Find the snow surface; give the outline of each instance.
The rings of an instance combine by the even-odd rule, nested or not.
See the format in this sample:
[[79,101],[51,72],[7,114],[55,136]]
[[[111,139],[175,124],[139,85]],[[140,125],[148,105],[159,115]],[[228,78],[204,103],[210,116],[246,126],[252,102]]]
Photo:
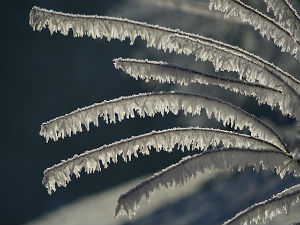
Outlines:
[[[256,175],[248,169],[246,172],[238,173],[233,176],[226,173],[217,173],[205,174],[198,176],[191,180],[183,186],[174,187],[174,189],[168,189],[161,187],[151,198],[150,205],[146,199],[142,199],[138,213],[131,220],[126,216],[119,216],[114,218],[113,216],[118,196],[123,193],[149,176],[145,176],[108,189],[108,190],[83,197],[56,209],[29,222],[25,225],[51,225],[55,224],[74,225],[80,225],[84,224],[89,225],[141,225],[146,224],[169,225],[179,225],[202,224],[216,225],[233,216],[234,212],[248,206],[250,201],[254,199],[259,199],[254,201],[258,202],[270,196],[270,193],[275,193],[284,188],[284,183],[290,183],[286,180],[281,180],[270,173],[260,173]],[[293,209],[287,216],[283,214],[272,219],[266,225],[287,225],[300,220],[299,210]]]
[[154,211],[163,207],[167,207],[193,193],[198,191],[206,182],[212,180],[217,174],[213,172],[212,174],[202,175],[192,180],[184,186],[172,190],[168,189],[160,189],[160,192],[155,195],[151,200],[151,204],[147,204],[147,201],[142,201],[143,207],[139,210],[139,214],[130,220],[126,216],[113,217],[119,195],[125,192],[132,187],[146,178],[148,176],[143,176],[126,182],[114,187],[112,187],[105,191],[97,193],[78,199],[74,202],[70,203],[47,214],[26,223],[28,225],[51,225],[55,224],[74,225],[97,225],[95,224],[104,225],[115,225],[133,223],[138,220],[149,215]]

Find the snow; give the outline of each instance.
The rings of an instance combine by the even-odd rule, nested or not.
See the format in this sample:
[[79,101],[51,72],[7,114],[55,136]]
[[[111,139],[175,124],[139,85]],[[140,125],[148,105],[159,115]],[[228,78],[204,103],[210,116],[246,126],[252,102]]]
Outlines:
[[142,135],[126,139],[85,152],[79,155],[76,155],[71,158],[53,166],[45,170],[44,173],[43,183],[48,190],[49,195],[56,190],[55,183],[58,187],[65,186],[71,181],[71,175],[75,174],[76,178],[80,177],[80,171],[84,168],[88,174],[97,171],[101,171],[101,164],[105,168],[107,168],[109,163],[113,162],[117,163],[117,156],[121,155],[125,161],[130,161],[132,156],[138,157],[138,153],[149,155],[152,147],[158,152],[162,150],[171,152],[176,145],[177,147],[183,151],[184,149],[193,150],[198,149],[205,150],[209,147],[217,147],[221,145],[228,147],[232,146],[237,147],[264,149],[279,149],[271,143],[249,136],[231,132],[214,129],[196,128],[176,128],[160,131],[155,131]]
[[[171,191],[168,189],[162,190],[155,196],[151,200],[151,204],[147,204],[139,210],[139,214],[134,219],[130,220],[126,216],[114,218],[114,213],[119,194],[126,192],[130,188],[148,177],[148,175],[140,177],[136,179],[128,181],[117,186],[111,187],[107,190],[79,198],[74,201],[53,210],[25,224],[28,225],[51,225],[55,224],[74,225],[92,225],[99,224],[100,220],[102,225],[119,225],[130,224],[149,215],[160,208],[173,204],[198,191],[207,181],[211,181],[217,174],[212,173],[208,175],[204,175],[193,180],[183,187],[179,187]],[[141,224],[150,224],[144,222]],[[147,203],[146,201],[141,203]]]
[[142,198],[145,197],[149,200],[155,189],[162,187],[170,188],[176,186],[182,185],[197,175],[208,174],[213,171],[232,171],[237,168],[240,171],[247,167],[252,166],[258,171],[260,167],[265,170],[269,170],[273,171],[275,169],[276,173],[282,177],[288,172],[294,171],[294,175],[299,178],[300,174],[300,169],[299,164],[291,159],[291,157],[282,151],[270,150],[263,150],[243,149],[232,148],[228,149],[225,149],[209,151],[183,158],[181,161],[166,168],[150,177],[120,196],[116,210],[116,215],[125,214],[130,217],[134,215]]

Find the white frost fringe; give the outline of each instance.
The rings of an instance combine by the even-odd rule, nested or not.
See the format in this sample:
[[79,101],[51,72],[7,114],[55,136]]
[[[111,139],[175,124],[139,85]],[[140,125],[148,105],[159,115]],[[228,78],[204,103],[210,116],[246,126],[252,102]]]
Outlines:
[[232,149],[225,149],[208,151],[184,158],[179,162],[170,166],[155,174],[128,191],[128,192],[120,196],[115,215],[125,214],[130,217],[135,214],[142,197],[145,197],[149,200],[155,189],[159,189],[160,187],[164,187],[168,188],[185,184],[189,180],[197,175],[206,174],[216,171],[232,171],[237,168],[240,171],[249,166],[253,166],[255,170],[259,170],[260,166],[263,169],[272,171],[275,169],[276,173],[282,177],[287,173],[294,171],[294,176],[299,177],[300,175],[300,169],[299,164],[292,160],[291,156],[281,151],[273,150],[238,149],[234,148]]
[[123,140],[88,151],[79,155],[76,155],[71,158],[53,166],[45,170],[44,173],[43,184],[48,190],[49,195],[56,190],[55,183],[58,187],[65,186],[70,182],[72,173],[79,177],[80,175],[80,171],[84,168],[87,173],[92,173],[95,171],[101,171],[101,163],[105,169],[108,165],[108,164],[112,162],[116,163],[118,155],[121,155],[125,161],[130,161],[132,156],[138,157],[138,153],[140,153],[148,155],[152,147],[156,149],[157,153],[163,150],[170,152],[177,145],[182,151],[185,149],[192,150],[196,149],[205,150],[210,146],[213,147],[217,147],[220,145],[227,147],[231,146],[260,149],[270,149],[270,148],[279,150],[277,147],[270,143],[250,136],[216,129],[194,128],[175,128],[161,131],[155,131],[142,135]]
[[189,112],[193,115],[200,115],[203,108],[205,110],[209,118],[215,117],[217,121],[222,122],[224,126],[229,125],[235,129],[240,128],[240,129],[247,128],[251,131],[251,136],[258,137],[263,140],[267,140],[277,146],[282,150],[286,151],[285,145],[277,134],[268,126],[253,116],[237,107],[216,99],[199,95],[171,92],[161,92],[157,93],[150,93],[135,95],[127,97],[121,97],[113,100],[95,104],[84,108],[78,109],[70,113],[60,117],[55,118],[41,125],[40,135],[45,137],[47,142],[50,138],[55,141],[68,135],[75,134],[82,131],[82,123],[89,131],[89,125],[91,122],[98,127],[98,116],[103,117],[107,123],[114,123],[118,120],[121,121],[126,118],[135,117],[135,112],[139,117],[153,116],[157,113],[165,114],[171,112],[176,115],[181,109],[186,116]]
[[[128,37],[132,45],[138,36],[147,41],[147,47],[153,47],[167,51],[188,54],[188,51],[183,51],[180,47],[182,40],[181,36],[185,37],[189,37],[194,39],[199,40],[198,45],[201,45],[203,49],[201,54],[195,54],[196,58],[205,61],[207,60],[212,62],[217,70],[225,70],[238,72],[241,78],[245,78],[252,83],[257,80],[262,84],[271,87],[281,87],[283,84],[278,84],[272,80],[273,74],[277,75],[291,86],[295,90],[300,90],[300,81],[271,63],[238,47],[233,46],[205,37],[180,31],[149,24],[126,19],[116,18],[112,17],[79,15],[63,13],[39,8],[35,6],[31,9],[29,22],[33,29],[40,31],[47,26],[51,34],[59,31],[64,35],[68,35],[69,29],[72,29],[74,37],[81,37],[85,35],[95,38],[101,38],[105,37],[109,40],[116,38],[122,41]],[[169,37],[173,35],[173,39],[171,43]],[[214,50],[213,55],[209,52]]]
[[289,0],[264,0],[264,1],[267,5],[267,10],[270,11],[270,8],[274,13],[276,19],[280,25],[290,32],[295,39],[299,41],[300,41],[300,18],[296,11],[293,7],[288,1]]
[[198,83],[206,85],[216,85],[232,91],[236,93],[240,93],[246,96],[252,96],[256,98],[259,104],[268,104],[273,109],[279,103],[279,109],[282,110],[284,115],[288,115],[288,110],[284,110],[286,98],[281,92],[276,89],[267,87],[256,83],[251,83],[243,81],[218,77],[220,76],[211,75],[178,66],[173,64],[169,64],[165,62],[151,61],[150,60],[128,59],[118,58],[114,60],[115,68],[120,69],[136,79],[141,79],[147,82],[151,80],[156,80],[162,83],[168,82],[169,83],[173,82],[182,85],[187,85],[191,83]]
[[241,224],[246,225],[262,223],[264,224],[268,221],[279,215],[284,214],[288,214],[291,208],[297,207],[300,213],[300,185],[296,185],[280,193],[265,201],[255,204],[243,211],[239,213],[231,219],[224,223],[224,225],[239,225]]
[[300,45],[299,41],[294,38],[289,31],[285,30],[282,26],[272,19],[263,14],[255,9],[254,9],[249,6],[238,0],[210,0],[210,4],[209,7],[222,12],[225,13],[225,17],[236,17],[240,18],[243,22],[248,23],[261,33],[261,35],[269,40],[273,38],[275,44],[280,47],[282,51],[287,52],[294,56],[296,59],[300,60]]

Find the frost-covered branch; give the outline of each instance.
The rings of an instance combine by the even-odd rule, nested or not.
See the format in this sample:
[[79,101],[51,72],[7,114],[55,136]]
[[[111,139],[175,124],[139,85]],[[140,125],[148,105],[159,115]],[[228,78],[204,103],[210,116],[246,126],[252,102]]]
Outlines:
[[286,99],[282,92],[275,89],[271,88],[255,83],[251,83],[233,79],[229,79],[207,74],[186,68],[181,67],[173,64],[169,64],[165,62],[161,62],[145,60],[127,59],[119,58],[114,60],[114,64],[116,69],[121,69],[128,74],[136,79],[141,79],[147,82],[150,80],[156,80],[162,83],[168,82],[169,83],[173,82],[182,85],[187,85],[191,83],[198,83],[206,85],[216,85],[232,91],[237,93],[237,92],[247,96],[252,96],[257,99],[259,104],[264,103],[270,105],[272,109],[279,103],[279,109],[288,114],[289,109],[283,109],[283,106],[285,106]]
[[[205,59],[209,58],[212,60],[216,70],[225,70],[238,71],[241,69],[239,65],[240,65],[244,68],[246,63],[243,56],[237,54],[235,58],[232,58],[231,52],[226,49],[221,47],[214,44],[210,44],[206,43],[203,46],[203,42],[198,39],[190,38],[186,36],[178,36],[178,35],[170,37],[170,41],[174,49],[176,49],[176,52],[183,53],[189,55],[193,55],[197,58]],[[285,100],[280,102],[280,107],[283,114],[288,114],[299,119],[300,117],[300,109],[298,106],[300,103],[300,94],[295,91],[300,89],[295,89],[282,78],[268,69],[264,68],[269,73],[265,73],[261,69],[260,73],[256,73],[256,64],[248,64],[246,67],[254,69],[247,72],[246,79],[252,82],[255,82],[259,81],[262,85],[273,88],[281,90],[285,96]],[[219,63],[222,61],[222,64]]]
[[225,149],[208,151],[184,158],[178,163],[170,166],[142,182],[135,187],[131,189],[126,193],[120,196],[116,210],[116,215],[125,214],[130,217],[135,214],[142,197],[149,199],[154,190],[163,187],[168,188],[184,184],[190,179],[200,174],[206,174],[215,171],[232,171],[237,168],[239,171],[247,167],[252,166],[257,170],[261,167],[264,169],[273,171],[275,169],[276,173],[283,177],[288,172],[294,171],[294,175],[298,177],[300,176],[300,170],[299,165],[292,160],[291,156],[281,151],[273,150],[235,149],[237,148]]
[[291,33],[275,21],[257,10],[245,4],[239,0],[210,0],[210,4],[209,7],[222,12],[225,13],[225,17],[236,17],[240,18],[242,22],[248,23],[254,27],[255,29],[259,31],[262,36],[267,38],[268,40],[273,39],[275,44],[280,47],[282,51],[287,52],[294,56],[296,59],[300,60],[300,44],[299,40],[295,39]]
[[276,19],[280,25],[290,32],[295,39],[299,41],[300,41],[300,18],[296,11],[293,7],[288,1],[289,0],[265,0],[263,1],[267,4],[267,8],[268,12],[271,9],[274,13]]
[[229,146],[259,149],[279,149],[271,143],[246,135],[214,129],[196,128],[175,128],[161,131],[155,131],[142,135],[126,139],[88,151],[79,155],[76,155],[71,158],[53,166],[45,170],[44,173],[43,183],[48,190],[49,194],[56,190],[55,183],[58,187],[62,186],[66,186],[71,179],[71,175],[74,174],[78,177],[80,176],[80,171],[84,168],[87,173],[92,173],[95,171],[101,171],[101,164],[105,169],[112,162],[116,163],[118,155],[121,155],[125,161],[130,161],[132,156],[138,157],[138,153],[149,155],[152,146],[158,153],[162,150],[170,152],[176,146],[183,151],[184,149],[193,150],[198,149],[205,150],[209,147],[217,147],[221,145],[227,147],[231,147]]
[[243,211],[239,213],[231,219],[224,223],[224,225],[237,225],[242,224],[246,225],[256,223],[254,224],[259,224],[263,223],[264,224],[269,220],[279,215],[284,214],[288,214],[291,209],[296,207],[300,209],[300,185],[296,185],[280,193],[265,201],[255,204]]
[[189,113],[193,115],[200,115],[203,108],[205,110],[209,118],[215,117],[217,121],[222,122],[224,126],[229,125],[235,129],[239,128],[243,130],[244,126],[250,130],[251,136],[258,137],[263,140],[267,140],[277,146],[282,150],[286,151],[285,145],[277,134],[268,126],[253,116],[237,107],[214,98],[191,94],[171,92],[162,92],[158,93],[150,93],[135,95],[127,97],[121,97],[110,101],[106,101],[76,110],[68,114],[51,120],[41,125],[40,135],[45,137],[47,141],[50,139],[57,140],[63,138],[67,135],[75,134],[82,131],[82,123],[89,131],[89,124],[92,123],[98,127],[98,116],[103,117],[107,123],[113,123],[117,121],[121,121],[126,118],[134,118],[136,113],[139,117],[154,116],[157,112],[162,114],[171,112],[176,115],[181,109],[185,115]]
[[[125,40],[128,36],[132,45],[138,36],[147,41],[147,47],[153,47],[167,51],[174,51],[179,53],[191,54],[195,52],[187,51],[183,51],[181,48],[182,43],[186,41],[185,37],[192,38],[198,40],[197,45],[197,49],[202,49],[201,54],[193,54],[196,58],[205,61],[212,61],[216,70],[226,70],[240,73],[240,78],[244,78],[251,82],[259,81],[263,85],[276,88],[282,86],[281,82],[276,81],[272,78],[275,74],[280,77],[290,85],[295,90],[300,90],[300,81],[296,79],[286,72],[259,57],[237,47],[233,46],[208,38],[194,34],[186,33],[181,31],[148,24],[131,20],[111,17],[99,16],[93,16],[69,14],[60,12],[33,7],[30,13],[30,24],[34,30],[40,31],[47,26],[51,34],[59,31],[66,36],[71,28],[75,37],[81,37],[85,35],[95,38],[100,38],[105,37],[109,40],[115,38],[121,40]],[[171,43],[169,37],[173,36]]]

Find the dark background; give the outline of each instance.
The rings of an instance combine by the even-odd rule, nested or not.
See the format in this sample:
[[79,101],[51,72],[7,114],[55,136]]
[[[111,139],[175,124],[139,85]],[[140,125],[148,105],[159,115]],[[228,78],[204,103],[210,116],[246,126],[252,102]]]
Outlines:
[[[90,38],[75,38],[58,34],[50,35],[48,31],[33,32],[28,23],[30,9],[35,5],[49,9],[73,13],[105,15],[117,5],[122,5],[124,1],[95,0],[85,1],[61,1],[6,1],[1,8],[1,103],[1,152],[0,163],[1,171],[0,208],[0,224],[18,224],[26,222],[86,195],[107,189],[142,174],[151,173],[177,161],[186,154],[180,152],[153,154],[149,157],[141,157],[126,164],[121,160],[117,165],[111,166],[108,170],[87,176],[83,174],[80,179],[75,179],[65,188],[59,188],[53,196],[49,196],[41,183],[44,170],[55,163],[84,151],[125,138],[154,130],[187,125],[186,121],[182,114],[178,117],[170,116],[162,117],[158,115],[154,118],[138,118],[127,120],[121,123],[106,125],[101,118],[98,129],[92,126],[90,132],[84,132],[66,139],[46,144],[44,139],[39,136],[40,125],[44,122],[57,116],[65,114],[75,109],[108,99],[145,92],[175,89],[171,84],[159,85],[154,82],[147,86],[141,81],[135,81],[113,67],[112,59],[119,57],[137,57],[141,55],[145,58],[166,60],[170,58],[188,65],[187,61],[193,59],[173,54],[164,54],[153,49],[146,49],[145,42],[138,40],[134,46],[130,46],[128,40],[121,42],[115,39],[108,43],[105,39],[99,40],[94,40]],[[225,92],[219,92],[214,94],[229,99],[238,105],[261,118],[268,118],[277,130],[290,126],[294,121],[287,118],[283,118],[277,110],[271,113],[267,106],[259,107],[253,99],[248,99]],[[257,40],[259,44],[254,48],[247,46],[255,53],[260,53],[268,59],[279,64],[293,74],[299,73],[299,66],[291,57],[284,53],[284,59],[277,57],[281,52],[262,39],[256,33],[251,31],[252,39]],[[244,42],[245,33],[235,26],[230,32],[217,34],[217,39],[247,48]],[[191,65],[198,69],[204,68],[208,72],[212,72],[212,67],[208,64],[203,66],[192,61]],[[280,188],[290,185],[296,181],[287,177]],[[150,17],[139,15],[142,21],[152,22]],[[205,33],[209,36],[216,31],[208,28]],[[184,30],[184,22],[180,21],[180,28]],[[266,174],[254,175],[259,179]],[[266,46],[267,52],[262,50],[260,46]],[[167,19],[161,23],[167,25]],[[257,201],[264,199],[264,194]],[[242,28],[248,32],[252,29]],[[191,90],[198,87],[193,85]],[[171,19],[173,23],[179,22]],[[253,172],[248,172],[253,177]]]

